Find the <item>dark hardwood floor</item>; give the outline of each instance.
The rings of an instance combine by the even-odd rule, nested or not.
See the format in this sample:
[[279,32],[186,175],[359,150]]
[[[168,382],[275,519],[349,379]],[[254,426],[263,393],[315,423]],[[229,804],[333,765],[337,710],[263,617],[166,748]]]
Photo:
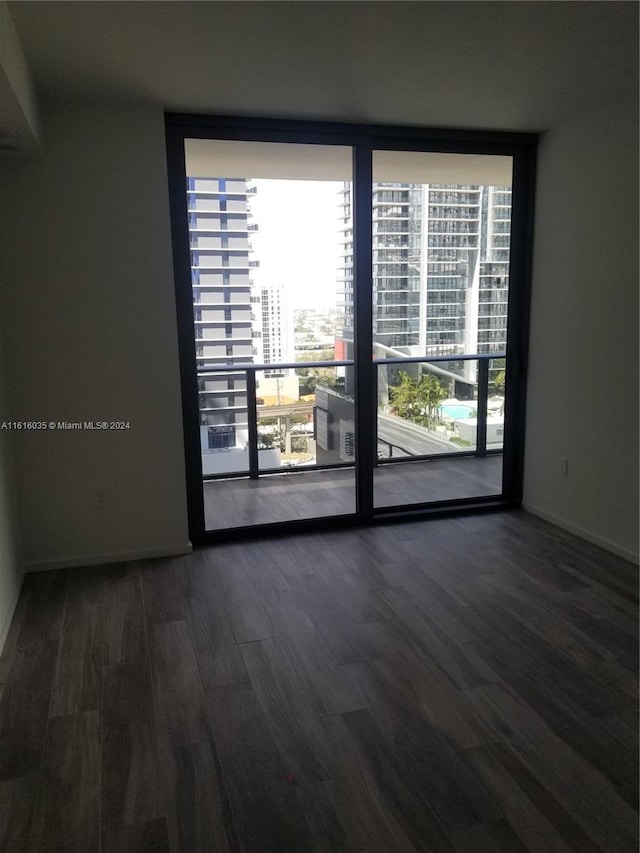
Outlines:
[[456,853],[637,851],[637,567],[527,515],[514,512],[231,544],[203,549],[188,557],[28,575],[0,664],[0,849],[5,852],[142,853],[238,851],[295,853],[452,851]]
[[[353,468],[306,470],[298,468],[275,474],[260,476],[256,481],[245,478],[209,481],[203,484],[206,530],[216,530],[253,525],[355,513],[355,473]],[[379,508],[431,501],[498,495],[502,492],[502,454],[496,454],[484,458],[466,457],[403,462],[377,466],[374,472],[374,507]]]

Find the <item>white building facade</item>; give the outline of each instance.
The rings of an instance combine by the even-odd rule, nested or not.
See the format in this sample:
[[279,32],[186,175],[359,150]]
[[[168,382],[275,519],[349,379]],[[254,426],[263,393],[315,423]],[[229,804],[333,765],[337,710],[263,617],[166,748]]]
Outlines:
[[[249,224],[250,211],[248,196],[251,191],[245,180],[202,177],[188,177],[188,206],[196,355],[199,373],[198,381],[203,468],[218,468],[222,462],[206,458],[217,451],[244,450],[248,442],[246,374],[230,371],[201,374],[206,368],[221,365],[254,363],[258,350],[256,346],[254,290],[249,273],[254,262],[250,261]],[[230,470],[236,470],[240,462],[229,460]],[[203,473],[219,473],[216,469]]]
[[[461,362],[454,368],[455,355],[505,352],[511,203],[511,188],[467,185],[376,183],[373,187],[373,341],[380,355],[435,356],[452,355],[451,367],[470,383],[475,362]],[[344,313],[344,337],[347,341],[353,338],[353,234],[351,187],[346,183],[341,193],[343,262],[338,275],[338,289]],[[499,367],[492,367],[492,374],[499,372]]]

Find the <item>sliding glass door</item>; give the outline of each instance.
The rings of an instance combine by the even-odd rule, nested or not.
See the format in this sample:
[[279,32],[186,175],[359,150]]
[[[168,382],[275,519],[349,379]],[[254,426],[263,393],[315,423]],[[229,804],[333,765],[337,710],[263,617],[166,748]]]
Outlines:
[[511,209],[512,157],[504,156],[377,150],[373,153],[372,213],[373,291],[372,331],[377,393],[377,461],[374,480],[374,508],[501,495],[503,455]]
[[374,521],[408,509],[430,511],[482,505],[513,505],[519,498],[522,456],[530,189],[532,177],[532,138],[496,141],[486,134],[472,134],[464,141],[377,128],[169,116],[167,132],[191,531],[194,541],[233,535],[234,531],[288,529]]
[[205,531],[213,531],[355,513],[355,443],[353,361],[343,359],[336,343],[344,306],[337,303],[336,274],[340,262],[338,234],[345,234],[344,221],[337,220],[342,196],[351,191],[352,150],[348,147],[225,140],[186,139],[185,151],[191,270],[198,391]]

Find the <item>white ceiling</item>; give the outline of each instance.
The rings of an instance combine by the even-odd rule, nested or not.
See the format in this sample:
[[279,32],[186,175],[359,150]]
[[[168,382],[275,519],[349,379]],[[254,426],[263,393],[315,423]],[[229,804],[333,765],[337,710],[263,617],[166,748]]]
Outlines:
[[[273,179],[352,181],[352,151],[350,147],[301,144],[200,139],[186,139],[185,144],[186,174],[196,176],[242,176]],[[512,178],[512,157],[503,156],[381,150],[373,153],[373,179],[382,182],[470,184],[510,186]]]
[[243,0],[228,2],[30,2],[8,3],[41,101],[88,102],[150,102],[169,110],[437,126],[540,131],[568,118],[638,94],[638,3],[632,2],[408,2],[393,0],[385,2],[279,2]]

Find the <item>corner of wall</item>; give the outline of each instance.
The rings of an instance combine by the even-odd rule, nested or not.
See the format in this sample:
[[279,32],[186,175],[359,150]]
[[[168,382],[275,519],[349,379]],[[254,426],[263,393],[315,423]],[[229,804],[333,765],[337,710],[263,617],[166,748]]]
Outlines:
[[524,505],[551,521],[630,559],[638,552],[638,106],[634,101],[616,104],[550,129],[543,137],[539,151],[535,222],[525,460]]

